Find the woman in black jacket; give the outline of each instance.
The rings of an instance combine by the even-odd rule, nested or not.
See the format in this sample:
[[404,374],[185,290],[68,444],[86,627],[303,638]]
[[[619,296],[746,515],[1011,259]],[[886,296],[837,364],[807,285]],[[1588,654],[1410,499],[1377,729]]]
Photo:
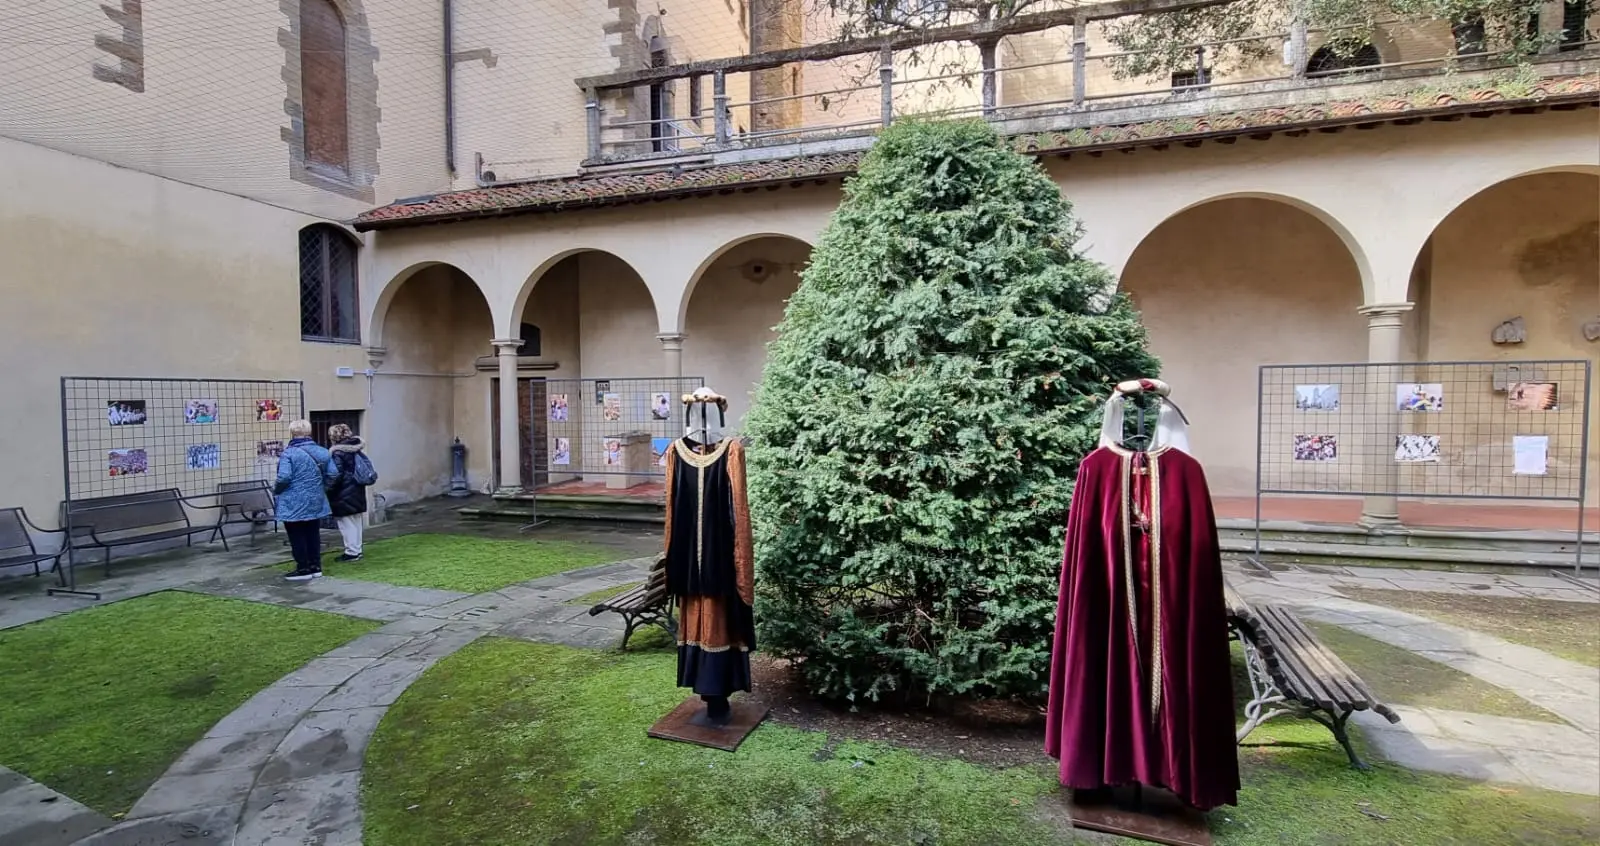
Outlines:
[[355,436],[347,424],[335,424],[329,428],[330,452],[338,475],[327,491],[334,518],[343,540],[344,552],[334,560],[342,562],[359,561],[362,556],[362,546],[364,515],[367,510],[367,498],[365,486],[356,480],[356,458],[363,453],[365,444],[362,438]]

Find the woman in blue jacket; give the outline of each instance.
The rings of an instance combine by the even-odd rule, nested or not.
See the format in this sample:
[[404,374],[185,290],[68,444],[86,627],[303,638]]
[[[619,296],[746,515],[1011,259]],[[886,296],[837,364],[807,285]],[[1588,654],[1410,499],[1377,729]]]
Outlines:
[[280,457],[275,487],[277,519],[282,522],[290,543],[297,569],[285,576],[290,581],[307,581],[322,576],[320,521],[332,513],[325,489],[338,475],[329,451],[311,440],[312,426],[307,420],[295,420],[289,426],[291,438]]

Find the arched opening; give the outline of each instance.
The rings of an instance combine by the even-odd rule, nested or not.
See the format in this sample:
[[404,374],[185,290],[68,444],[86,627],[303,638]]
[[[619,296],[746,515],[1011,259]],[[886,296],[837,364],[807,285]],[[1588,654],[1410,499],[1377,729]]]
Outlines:
[[[1600,212],[1594,199],[1600,195],[1600,173],[1592,166],[1522,175],[1493,185],[1464,201],[1440,222],[1418,254],[1409,297],[1416,305],[1418,358],[1433,361],[1542,360],[1595,360],[1600,353]],[[1550,437],[1547,460],[1550,468],[1576,470],[1582,439]],[[1581,384],[1558,385],[1557,414],[1582,415]],[[1600,494],[1600,450],[1591,450],[1588,474],[1590,503]],[[1503,406],[1499,385],[1484,385],[1478,402]],[[1589,396],[1589,420],[1600,419],[1600,402]],[[1520,329],[1495,334],[1501,323],[1519,318]],[[1524,373],[1524,381],[1579,381]],[[1520,422],[1544,427],[1556,421],[1541,417]]]
[[1337,49],[1331,45],[1321,47],[1312,54],[1307,63],[1307,76],[1326,76],[1378,65],[1383,61],[1376,46],[1368,42],[1352,51],[1347,49]]
[[1221,500],[1253,494],[1258,368],[1261,364],[1349,362],[1366,359],[1366,324],[1357,311],[1364,298],[1359,263],[1337,233],[1315,215],[1282,200],[1236,196],[1191,207],[1164,221],[1144,238],[1125,266],[1120,285],[1138,306],[1175,397],[1189,417],[1192,452],[1204,463],[1213,494]]
[[[605,437],[616,435],[617,424],[607,422],[594,383],[580,380],[614,380],[621,394],[624,380],[661,379],[666,367],[654,301],[641,276],[626,261],[610,253],[596,250],[575,250],[552,257],[529,275],[513,309],[513,336],[523,339],[518,368],[518,419],[522,489],[585,493],[584,485],[606,488]],[[497,467],[500,420],[497,376],[490,400],[495,462]],[[551,399],[561,395],[562,420],[552,420]],[[627,382],[645,392],[646,382]]]
[[729,431],[738,431],[751,404],[766,358],[766,346],[773,336],[773,328],[781,321],[786,303],[799,284],[799,272],[809,260],[811,246],[792,237],[767,235],[741,240],[723,248],[705,265],[686,294],[683,325],[686,336],[683,355],[684,374],[705,377],[707,384],[729,398]]
[[387,306],[373,316],[373,334],[382,338],[385,353],[372,378],[367,435],[375,462],[382,458],[381,491],[393,502],[439,494],[449,488],[451,469],[450,444],[458,435],[468,447],[468,485],[481,490],[489,484],[491,467],[484,396],[486,376],[477,363],[494,352],[490,342],[495,335],[489,304],[478,285],[464,272],[448,264],[435,264],[412,270],[384,294]]

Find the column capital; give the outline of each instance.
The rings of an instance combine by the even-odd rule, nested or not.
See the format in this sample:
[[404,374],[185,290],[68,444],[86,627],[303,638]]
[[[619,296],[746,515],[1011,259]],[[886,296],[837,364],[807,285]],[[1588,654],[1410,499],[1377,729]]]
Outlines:
[[684,333],[661,333],[656,336],[666,350],[681,350],[684,342],[688,336]]
[[516,356],[524,342],[519,338],[515,338],[507,339],[503,338],[491,340],[491,344],[496,347],[499,355],[504,356],[509,355]]
[[387,353],[387,348],[382,346],[368,346],[365,351],[370,366],[375,369],[380,366],[386,357]]

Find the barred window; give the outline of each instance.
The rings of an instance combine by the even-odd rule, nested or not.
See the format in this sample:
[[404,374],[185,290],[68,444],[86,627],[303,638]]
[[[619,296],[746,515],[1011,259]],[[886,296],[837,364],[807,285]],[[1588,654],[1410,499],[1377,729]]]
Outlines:
[[299,237],[302,333],[303,339],[354,343],[359,341],[359,316],[357,292],[356,242],[338,228],[325,224],[317,224],[301,230]]

